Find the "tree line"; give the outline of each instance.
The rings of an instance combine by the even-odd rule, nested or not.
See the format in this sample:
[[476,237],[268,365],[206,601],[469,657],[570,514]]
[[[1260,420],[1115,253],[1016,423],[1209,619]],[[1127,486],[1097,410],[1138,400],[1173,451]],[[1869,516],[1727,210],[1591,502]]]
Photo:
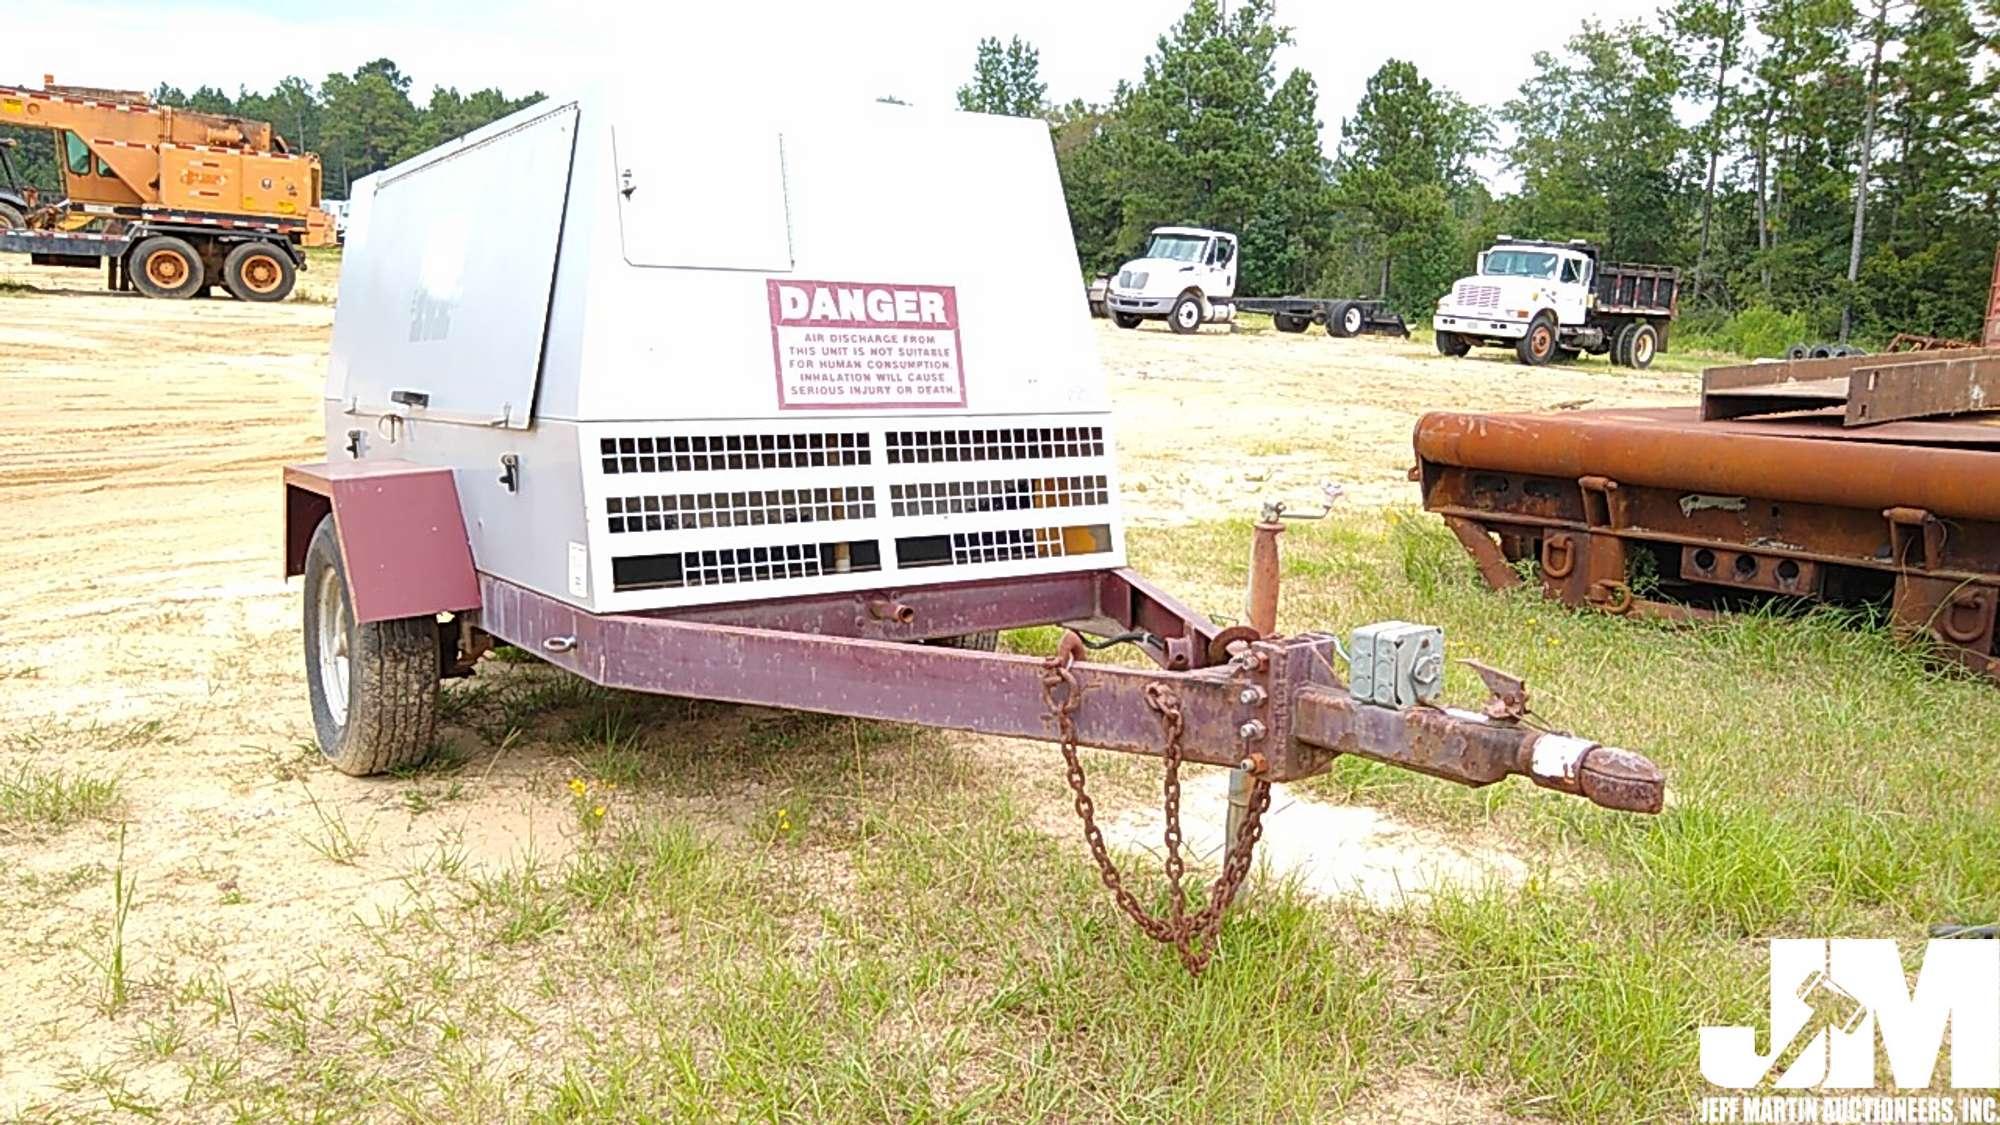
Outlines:
[[[1742,351],[1764,350],[1783,337],[1975,336],[2000,222],[2000,0],[1670,0],[1649,20],[1607,25],[1592,19],[1536,55],[1516,96],[1495,107],[1474,105],[1406,60],[1384,61],[1335,130],[1324,130],[1316,85],[1306,70],[1277,71],[1276,53],[1294,37],[1275,17],[1274,0],[1193,0],[1133,75],[1100,102],[1049,103],[1036,48],[1016,37],[981,41],[959,107],[1048,120],[1083,269],[1096,274],[1135,254],[1151,226],[1194,223],[1238,233],[1246,292],[1383,297],[1418,319],[1495,235],[1596,241],[1610,259],[1674,264],[1684,270],[1684,327]],[[438,87],[420,104],[396,63],[384,57],[315,83],[291,76],[268,91],[156,88],[158,103],[272,121],[293,147],[321,154],[329,198],[344,198],[352,181],[540,99]],[[58,186],[48,135],[17,131],[19,170],[46,190]],[[1504,190],[1481,173],[1499,168]]]
[[[1898,332],[1976,337],[2000,228],[2000,3],[1995,0],[1670,0],[1652,19],[1608,25],[1591,19],[1532,58],[1532,73],[1504,105],[1475,106],[1402,59],[1384,62],[1341,122],[1331,152],[1322,147],[1317,91],[1305,70],[1277,73],[1275,50],[1293,40],[1267,0],[1194,0],[1132,77],[1100,103],[1047,104],[1035,47],[1017,38],[982,40],[958,104],[965,109],[1048,119],[1084,270],[1102,273],[1136,252],[1150,226],[1173,223],[1219,227],[1239,233],[1246,292],[1381,296],[1419,318],[1495,235],[1595,241],[1610,259],[1674,264],[1683,270],[1685,328],[1742,351],[1763,351],[1801,337],[1883,339]],[[1505,170],[1504,192],[1478,173],[1483,164]]]

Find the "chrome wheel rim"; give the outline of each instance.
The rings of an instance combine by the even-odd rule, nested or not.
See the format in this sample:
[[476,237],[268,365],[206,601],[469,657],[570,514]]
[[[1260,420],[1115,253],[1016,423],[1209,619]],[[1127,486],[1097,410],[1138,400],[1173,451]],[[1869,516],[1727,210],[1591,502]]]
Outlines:
[[343,582],[334,568],[328,566],[321,574],[318,600],[317,661],[320,684],[328,711],[336,725],[344,726],[347,716],[350,675],[349,646],[349,615]]

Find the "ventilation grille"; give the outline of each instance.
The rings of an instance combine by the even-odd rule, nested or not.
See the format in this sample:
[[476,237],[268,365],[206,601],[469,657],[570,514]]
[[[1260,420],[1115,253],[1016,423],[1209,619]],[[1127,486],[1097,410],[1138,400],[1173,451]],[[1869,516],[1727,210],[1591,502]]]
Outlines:
[[613,559],[613,585],[619,591],[684,587],[705,587],[813,578],[826,574],[876,571],[880,569],[879,547],[872,541],[791,544],[699,550]]
[[1062,530],[1055,528],[1033,528],[961,533],[951,535],[952,561],[954,565],[976,564],[1060,556],[1065,554]]
[[865,465],[870,463],[869,434],[862,432],[685,435],[608,438],[599,440],[602,469],[606,475],[663,472],[698,472],[728,470],[808,468]]
[[612,534],[791,524],[875,518],[874,488],[870,486],[850,487],[755,490],[742,492],[614,497],[606,499],[608,529]]
[[1032,428],[920,431],[891,431],[884,434],[889,464],[1032,460],[1104,456],[1105,450],[1102,427],[1044,427]]
[[1108,481],[1104,475],[1031,479],[930,482],[891,485],[891,512],[896,517],[946,515],[1045,508],[1103,505],[1109,503]]
[[1455,303],[1462,308],[1485,309],[1498,308],[1500,293],[1499,287],[1490,285],[1461,284],[1456,288]]

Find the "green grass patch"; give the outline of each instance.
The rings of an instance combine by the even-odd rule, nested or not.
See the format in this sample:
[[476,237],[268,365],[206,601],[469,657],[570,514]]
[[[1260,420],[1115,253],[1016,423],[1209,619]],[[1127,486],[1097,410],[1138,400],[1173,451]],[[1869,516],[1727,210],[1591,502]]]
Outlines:
[[0,769],[0,822],[34,829],[59,830],[86,820],[107,818],[120,806],[120,781],[114,776],[93,771],[43,767],[24,760]]

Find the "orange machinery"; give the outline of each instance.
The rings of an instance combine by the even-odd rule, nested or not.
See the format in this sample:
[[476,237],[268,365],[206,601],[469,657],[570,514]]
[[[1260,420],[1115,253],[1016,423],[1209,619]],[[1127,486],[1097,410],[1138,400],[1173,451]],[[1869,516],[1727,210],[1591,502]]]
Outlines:
[[0,230],[0,250],[29,253],[40,264],[94,267],[107,262],[110,286],[168,299],[198,296],[219,283],[242,300],[272,301],[288,295],[305,263],[302,247],[333,243],[332,222],[321,206],[322,171],[316,155],[293,152],[269,123],[157,105],[141,93],[55,85],[47,78],[41,90],[0,86],[0,124],[56,131],[66,199],[30,210],[25,229]]

